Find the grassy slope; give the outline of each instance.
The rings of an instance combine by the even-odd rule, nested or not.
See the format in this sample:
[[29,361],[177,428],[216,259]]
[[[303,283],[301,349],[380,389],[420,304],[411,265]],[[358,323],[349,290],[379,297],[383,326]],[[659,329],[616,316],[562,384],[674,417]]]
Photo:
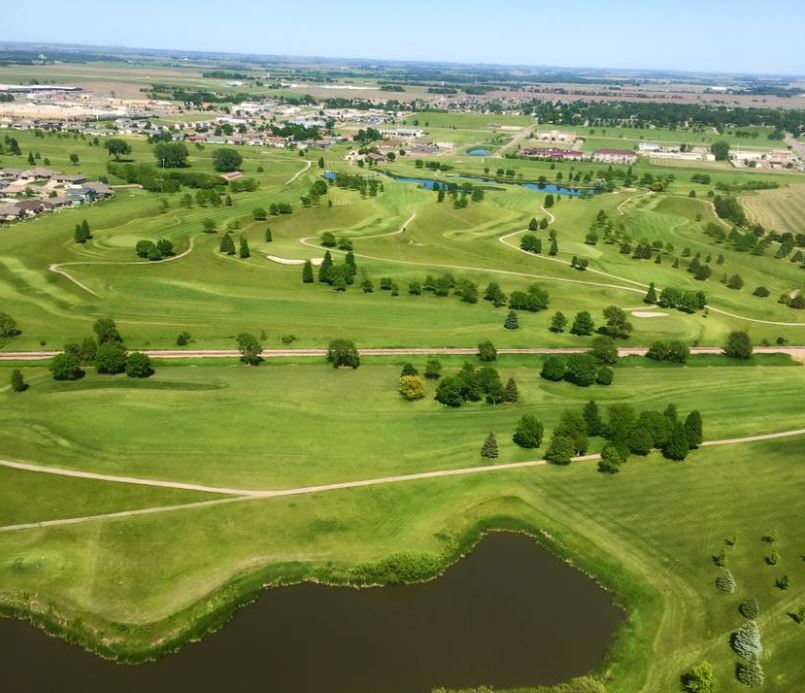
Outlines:
[[797,185],[784,188],[745,194],[741,196],[741,202],[747,214],[751,221],[762,224],[766,228],[784,232],[801,233],[805,225],[805,186]]

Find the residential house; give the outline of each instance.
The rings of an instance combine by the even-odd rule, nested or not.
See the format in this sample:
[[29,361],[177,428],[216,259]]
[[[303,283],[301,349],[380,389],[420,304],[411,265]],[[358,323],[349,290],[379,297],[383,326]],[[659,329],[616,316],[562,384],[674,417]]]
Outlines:
[[102,182],[93,181],[84,183],[82,187],[95,193],[95,199],[101,200],[112,196],[115,194],[113,188]]
[[71,204],[75,206],[94,202],[96,196],[94,191],[87,188],[78,186],[79,187],[71,187],[67,189],[66,194]]

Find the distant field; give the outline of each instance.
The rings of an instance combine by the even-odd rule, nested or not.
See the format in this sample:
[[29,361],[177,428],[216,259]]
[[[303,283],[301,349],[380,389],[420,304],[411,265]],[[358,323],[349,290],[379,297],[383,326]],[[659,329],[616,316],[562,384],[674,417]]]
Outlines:
[[780,232],[805,233],[805,184],[795,184],[774,190],[767,190],[741,195],[740,200],[749,218],[754,222],[762,224],[766,229],[772,229]]

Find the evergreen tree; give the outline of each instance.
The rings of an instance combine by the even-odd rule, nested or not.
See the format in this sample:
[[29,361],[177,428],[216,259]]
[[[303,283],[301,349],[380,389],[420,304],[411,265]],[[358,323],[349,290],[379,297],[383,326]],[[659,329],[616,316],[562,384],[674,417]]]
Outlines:
[[554,435],[545,456],[548,461],[557,465],[568,465],[572,460],[574,452],[574,448],[572,440],[566,436],[558,435]]
[[599,408],[597,404],[594,400],[590,400],[584,407],[582,413],[586,426],[587,435],[592,436],[598,436],[603,434],[605,430],[605,426],[600,414]]
[[670,434],[668,440],[663,448],[663,454],[666,458],[679,461],[683,460],[687,457],[689,449],[688,441],[685,426],[681,423],[677,421],[672,425]]
[[439,361],[435,359],[430,359],[426,364],[424,375],[426,379],[433,380],[438,380],[441,376],[441,365]]
[[555,333],[563,333],[568,321],[562,312],[556,312],[552,318],[549,330]]
[[513,403],[518,401],[519,395],[516,383],[513,378],[510,378],[504,387],[503,394],[503,402]]
[[267,227],[265,231],[265,242],[269,243],[273,241],[273,237],[272,232],[270,227]]
[[222,237],[219,246],[219,251],[230,255],[234,255],[236,251],[234,243],[232,238],[229,233],[225,233]]
[[700,412],[697,410],[692,410],[685,420],[684,425],[686,435],[689,449],[696,449],[703,443],[702,418]]
[[241,236],[239,246],[239,257],[245,259],[250,257],[250,251],[247,239]]
[[28,387],[28,386],[25,382],[21,372],[19,369],[14,369],[11,373],[10,382],[12,391],[17,393],[25,391]]
[[90,240],[92,236],[88,222],[87,223],[86,219],[82,221],[81,226],[85,239]]
[[595,326],[590,313],[586,311],[582,311],[577,313],[570,331],[573,334],[579,336],[587,336],[593,333]]
[[619,468],[623,464],[625,460],[616,446],[612,444],[606,444],[601,453],[601,458],[598,464],[598,471],[603,473],[614,474],[619,472]]
[[418,376],[418,371],[414,365],[409,362],[405,362],[401,370],[401,376]]
[[83,229],[80,224],[77,224],[74,231],[74,241],[81,244],[85,243],[87,239],[84,233]]
[[352,250],[350,250],[346,253],[345,260],[345,264],[348,269],[348,274],[346,278],[348,284],[352,284],[357,273],[357,267],[354,254]]
[[303,266],[302,275],[302,279],[303,283],[314,283],[314,276],[312,263],[310,260],[306,260]]
[[552,238],[548,254],[551,256],[556,256],[558,253],[558,243],[556,239],[557,238]]
[[318,277],[318,281],[322,283],[331,283],[331,273],[334,264],[329,250],[324,253],[323,261],[319,268]]
[[504,328],[510,330],[519,329],[519,319],[517,314],[514,310],[510,310],[504,322]]
[[487,437],[481,449],[481,456],[490,459],[498,458],[498,445],[494,433],[490,433]]
[[629,449],[631,453],[643,456],[647,455],[653,447],[654,441],[650,432],[642,426],[636,426],[631,432],[629,439]]
[[656,290],[654,282],[651,282],[647,293],[644,299],[644,303],[651,304],[656,304],[658,299]]

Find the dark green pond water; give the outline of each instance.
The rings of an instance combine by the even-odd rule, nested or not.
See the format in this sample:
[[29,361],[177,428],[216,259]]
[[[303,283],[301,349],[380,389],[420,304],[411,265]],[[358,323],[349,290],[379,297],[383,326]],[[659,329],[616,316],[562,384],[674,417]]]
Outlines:
[[19,693],[176,693],[182,691],[226,693],[252,691],[274,693],[424,693],[437,686],[462,687],[485,684],[506,687],[556,683],[597,668],[623,615],[605,591],[523,535],[493,534],[484,538],[473,552],[435,581],[419,585],[365,589],[335,588],[306,584],[269,590],[257,602],[242,609],[224,629],[157,661],[137,666],[116,665],[46,635],[22,622],[0,618],[0,691]]

